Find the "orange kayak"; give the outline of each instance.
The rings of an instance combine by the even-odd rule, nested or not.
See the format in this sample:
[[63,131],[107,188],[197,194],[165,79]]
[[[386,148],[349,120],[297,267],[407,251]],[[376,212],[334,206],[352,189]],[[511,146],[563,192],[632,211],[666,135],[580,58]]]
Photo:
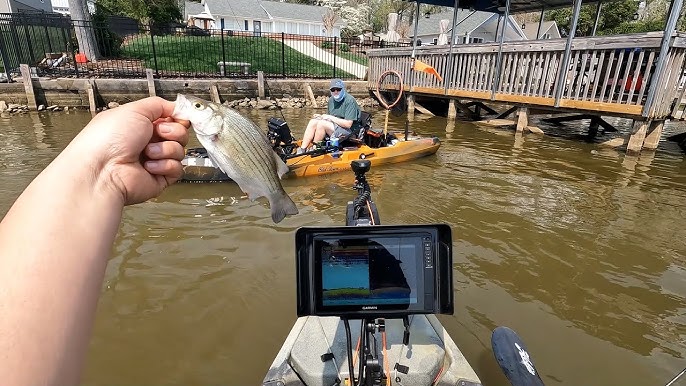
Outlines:
[[[430,137],[396,141],[391,145],[375,148],[364,145],[357,147],[346,147],[338,151],[315,155],[309,155],[297,156],[287,159],[286,163],[291,171],[284,177],[302,177],[315,176],[338,172],[351,170],[350,164],[353,159],[369,159],[374,166],[409,161],[436,153],[441,144],[437,137]],[[180,181],[193,182],[213,182],[230,181],[229,177],[213,164],[203,149],[190,149],[182,162],[184,166],[184,175]]]

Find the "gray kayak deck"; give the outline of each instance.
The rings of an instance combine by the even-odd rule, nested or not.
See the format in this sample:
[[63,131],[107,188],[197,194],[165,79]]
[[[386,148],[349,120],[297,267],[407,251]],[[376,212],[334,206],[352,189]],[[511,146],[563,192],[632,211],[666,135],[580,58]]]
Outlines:
[[[388,367],[390,371],[392,385],[432,385],[437,376],[441,376],[435,385],[458,385],[462,386],[481,385],[480,380],[457,346],[434,315],[411,315],[410,320],[410,337],[408,347],[402,344],[404,329],[402,319],[386,319]],[[293,386],[297,385],[318,386],[328,386],[336,384],[338,378],[342,385],[349,374],[344,323],[337,317],[321,317],[307,316],[297,320],[276,357],[263,381],[263,386]],[[350,321],[352,346],[354,351],[357,344],[360,330],[360,320]],[[383,364],[382,339],[378,331],[375,335],[379,350],[379,361]],[[333,354],[333,359],[325,361],[320,357],[328,353]],[[396,368],[396,364],[400,364],[399,369],[406,369],[408,373],[403,373]]]

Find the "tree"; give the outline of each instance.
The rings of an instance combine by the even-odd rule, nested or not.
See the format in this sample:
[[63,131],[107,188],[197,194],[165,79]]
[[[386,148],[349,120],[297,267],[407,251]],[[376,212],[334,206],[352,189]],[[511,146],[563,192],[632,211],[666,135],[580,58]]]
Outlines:
[[335,12],[331,9],[329,9],[325,14],[323,17],[323,22],[327,37],[328,36],[332,36],[335,23],[338,21],[338,17]]
[[[638,3],[633,0],[620,0],[603,4],[600,16],[597,33],[601,35],[613,30],[629,20],[634,20],[634,15],[638,10]],[[582,4],[576,31],[575,36],[591,36],[595,20],[595,15],[597,7],[595,4]],[[572,19],[572,8],[562,8],[545,12],[545,20],[555,20],[560,30],[562,36],[569,36]]]
[[143,24],[151,25],[151,27],[159,27],[181,19],[182,15],[177,0],[97,0],[98,4],[109,10],[117,10],[118,14],[130,17],[137,20]]
[[371,10],[369,6],[363,2],[355,6],[345,6],[340,9],[341,18],[346,22],[346,26],[343,32],[348,36],[357,36],[367,30],[371,27],[369,23]]
[[79,52],[85,54],[88,60],[96,61],[101,58],[95,36],[95,30],[92,23],[90,13],[88,10],[85,0],[68,0],[68,3],[72,19],[74,22],[75,33],[79,47]]

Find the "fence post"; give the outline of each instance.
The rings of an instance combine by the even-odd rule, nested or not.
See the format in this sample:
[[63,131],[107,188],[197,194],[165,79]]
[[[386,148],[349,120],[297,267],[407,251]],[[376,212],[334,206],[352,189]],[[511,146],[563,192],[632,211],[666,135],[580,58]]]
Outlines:
[[336,78],[336,56],[337,48],[337,37],[334,36],[333,55],[334,55],[333,62],[333,78]]
[[[32,38],[29,32],[28,19],[24,25],[24,31],[27,44],[27,45],[29,52],[30,63],[35,64],[37,61],[34,54],[33,47],[32,43],[31,42]],[[33,30],[33,27],[31,27],[31,30]]]
[[17,65],[26,62],[23,54],[21,45],[19,39],[17,29],[17,20],[13,17],[10,23],[10,32],[13,42],[14,47],[16,52]]
[[[67,27],[69,28],[66,28],[68,41],[67,42],[67,47],[71,54],[73,63],[74,63],[75,75],[78,79],[79,75],[78,64],[75,57],[74,49],[72,45],[72,41],[71,28]],[[72,26],[70,27],[74,27],[73,22],[72,20]]]
[[282,75],[285,79],[286,76],[285,59],[285,33],[283,32],[281,33],[282,41]]
[[48,21],[47,14],[43,14],[43,19],[44,17],[43,23],[44,31],[48,46],[48,50],[52,53],[53,51],[51,39],[48,28]]
[[2,28],[0,28],[0,58],[2,61],[3,66],[5,70],[6,76],[7,74],[8,83],[12,81],[12,79],[10,73],[10,64],[9,59],[7,55],[6,45],[5,45],[3,36],[4,34],[2,30]]
[[226,76],[225,65],[226,60],[225,53],[225,46],[224,39],[223,28],[221,28],[220,31],[221,40],[222,54],[222,65],[223,66],[219,67],[224,69],[224,71],[221,71],[221,75]]
[[159,72],[157,59],[155,46],[154,41],[154,34],[152,29],[152,25],[148,25],[150,34],[152,50],[154,62],[156,76],[159,78]]

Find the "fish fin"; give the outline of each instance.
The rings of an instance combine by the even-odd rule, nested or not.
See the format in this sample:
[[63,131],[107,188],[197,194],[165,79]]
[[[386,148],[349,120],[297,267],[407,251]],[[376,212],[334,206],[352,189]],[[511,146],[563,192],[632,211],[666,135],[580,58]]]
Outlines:
[[279,177],[280,178],[284,177],[282,176],[284,175],[290,171],[289,167],[285,164],[283,160],[278,156],[276,152],[273,153],[274,156],[277,168],[277,173]]
[[273,194],[268,197],[270,205],[271,215],[272,219],[274,223],[278,223],[284,219],[288,215],[293,215],[298,214],[298,210],[295,204],[290,197],[284,190]]

